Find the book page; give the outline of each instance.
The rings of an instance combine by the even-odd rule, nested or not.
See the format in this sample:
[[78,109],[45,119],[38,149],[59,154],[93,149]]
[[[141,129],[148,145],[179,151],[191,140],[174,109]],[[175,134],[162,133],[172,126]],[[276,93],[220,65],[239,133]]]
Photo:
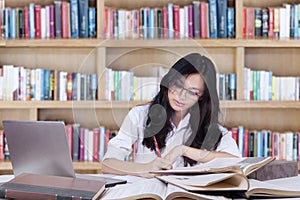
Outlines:
[[293,178],[295,177],[283,179],[275,179],[271,181],[260,181],[252,179],[249,180],[250,184],[250,188],[246,194],[249,196],[258,196],[289,197],[300,197],[300,192],[299,188],[300,182],[300,176]]
[[161,200],[166,199],[164,198],[166,191],[166,184],[162,182],[155,178],[151,178],[153,179],[147,179],[135,182],[136,183],[114,186],[116,187],[108,188],[107,190],[101,198],[101,199],[106,200],[111,200],[115,199],[122,200],[144,198],[149,198]]
[[245,175],[248,175],[258,169],[274,160],[276,158],[270,157],[247,157],[247,158],[240,162],[239,163],[244,172]]
[[188,198],[189,199],[206,200],[229,200],[228,198],[221,196],[209,195],[201,194],[197,193],[189,192],[183,189],[172,184],[168,184],[167,187],[166,196],[166,200],[172,200],[170,199],[180,198],[184,199]]
[[[194,192],[209,191],[230,191],[234,190],[239,191],[247,191],[249,187],[249,183],[247,178],[242,174],[232,174],[227,177],[222,176],[222,177],[218,176],[221,174],[209,174],[207,175],[201,175],[194,178],[192,178],[196,176],[189,176],[173,175],[161,176],[155,177],[165,182],[173,184],[184,189],[188,191]],[[209,177],[210,184],[205,184],[206,178],[207,177]],[[223,174],[226,175],[227,173]]]

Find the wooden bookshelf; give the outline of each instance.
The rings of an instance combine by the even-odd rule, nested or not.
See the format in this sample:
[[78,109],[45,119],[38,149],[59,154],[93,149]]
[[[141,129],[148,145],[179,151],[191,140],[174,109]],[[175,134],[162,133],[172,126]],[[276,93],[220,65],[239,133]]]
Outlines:
[[[136,105],[146,103],[146,102],[105,101],[105,77],[104,72],[107,67],[117,70],[127,70],[147,64],[138,72],[142,75],[151,74],[153,63],[169,68],[179,57],[191,52],[197,52],[207,55],[215,62],[218,72],[237,74],[237,101],[221,101],[222,120],[228,128],[243,125],[249,129],[268,129],[281,132],[288,131],[300,131],[300,126],[298,122],[300,118],[300,101],[244,101],[244,67],[250,67],[254,70],[272,70],[277,76],[300,76],[300,40],[296,39],[248,38],[243,38],[242,27],[242,11],[243,7],[256,7],[279,6],[283,3],[298,3],[297,0],[230,0],[230,4],[234,5],[235,13],[236,37],[232,39],[106,39],[102,38],[104,15],[104,7],[135,9],[143,7],[161,7],[171,3],[182,5],[192,4],[193,0],[105,0],[101,1],[89,0],[97,9],[97,38],[91,39],[26,39],[0,40],[0,65],[6,64],[21,65],[31,68],[40,67],[47,69],[54,69],[70,72],[97,73],[99,77],[98,101],[30,101],[26,102],[16,101],[0,101],[0,121],[7,119],[38,120],[63,120],[69,123],[78,122],[87,127],[92,128],[102,124],[111,129],[118,129],[129,109]],[[22,7],[32,3],[47,5],[51,4],[55,0],[11,0],[5,2],[8,7]],[[78,163],[78,165],[97,168],[92,163]],[[0,162],[1,171],[10,166],[5,162]]]
[[[74,169],[76,173],[87,174],[94,174],[101,173],[101,164],[98,162],[84,162],[74,161],[73,164]],[[13,174],[12,165],[10,161],[1,161],[0,164],[0,175],[9,174]]]

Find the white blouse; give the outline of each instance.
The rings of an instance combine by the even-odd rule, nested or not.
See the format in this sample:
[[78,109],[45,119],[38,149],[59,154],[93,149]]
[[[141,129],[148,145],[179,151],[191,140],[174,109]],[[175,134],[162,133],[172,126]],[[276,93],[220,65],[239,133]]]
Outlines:
[[[129,155],[132,151],[132,144],[136,142],[136,153],[134,162],[143,163],[147,163],[153,161],[157,156],[155,152],[156,151],[152,151],[142,144],[145,125],[146,123],[146,118],[149,106],[148,104],[143,106],[137,106],[131,109],[128,114],[125,118],[123,122],[117,135],[109,141],[107,151],[105,155],[103,160],[109,158],[114,158],[120,160],[125,160]],[[168,136],[166,139],[166,145],[161,153],[162,157],[169,153],[174,147],[179,145],[184,144],[189,137],[191,133],[191,129],[189,123],[190,114],[188,114],[180,121],[179,125],[172,130],[172,134],[168,134]],[[220,126],[223,136],[216,150],[214,151],[226,152],[236,156],[241,157],[240,152],[236,143],[229,133],[228,130],[221,126]],[[182,156],[175,161],[172,167],[183,167],[183,161]]]

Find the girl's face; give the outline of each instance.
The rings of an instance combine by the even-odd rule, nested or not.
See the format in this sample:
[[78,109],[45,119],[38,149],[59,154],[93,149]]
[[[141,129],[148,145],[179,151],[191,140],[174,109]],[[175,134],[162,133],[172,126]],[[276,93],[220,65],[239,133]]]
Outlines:
[[187,113],[188,109],[194,105],[202,95],[204,91],[205,87],[205,84],[203,79],[200,74],[191,74],[186,77],[182,77],[181,79],[177,80],[172,84],[170,86],[168,92],[168,96],[171,107],[176,111],[174,112],[179,112],[184,115]]

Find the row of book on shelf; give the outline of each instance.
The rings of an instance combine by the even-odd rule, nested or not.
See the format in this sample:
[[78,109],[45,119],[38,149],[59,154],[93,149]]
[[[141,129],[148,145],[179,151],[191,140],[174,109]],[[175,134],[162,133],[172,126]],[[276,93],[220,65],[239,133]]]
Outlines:
[[243,7],[243,37],[270,37],[291,38],[299,38],[299,22],[300,18],[299,11],[299,4],[295,3],[295,4],[284,3],[282,6],[261,8],[257,7]]
[[[296,161],[300,161],[300,132],[293,132],[289,131],[283,132],[279,132],[268,130],[249,130],[243,126],[240,126],[229,129],[229,133],[236,142],[243,157],[266,157],[270,156],[274,157],[278,160]],[[118,131],[116,130],[110,130],[104,126],[100,126],[96,128],[89,129],[84,127],[77,123],[66,125],[66,132],[71,156],[74,161],[97,161],[102,160],[106,151],[109,140],[117,135]],[[5,138],[5,133],[2,129],[0,132],[0,159],[9,159],[9,150]],[[135,156],[135,144],[133,144],[133,150],[126,160],[134,160]]]
[[230,129],[230,133],[236,142],[243,157],[266,157],[270,156],[274,157],[278,160],[296,161],[300,161],[300,132],[291,132],[293,131],[280,132],[268,130],[250,130],[243,126],[237,126],[239,127],[234,127]]
[[[67,140],[69,145],[70,153],[73,161],[98,161],[102,160],[106,151],[107,147],[108,141],[116,135],[118,131],[116,130],[110,130],[103,126],[100,126],[96,128],[89,129],[81,126],[77,123],[72,124],[66,124],[66,130]],[[5,135],[5,131],[0,130],[0,160],[9,160],[10,158],[9,149],[6,140]]]
[[19,100],[23,101],[38,100],[57,100],[61,101],[72,100],[96,100],[98,91],[98,74],[87,74],[76,72],[67,72],[65,71],[36,68],[26,68],[22,66],[4,65],[0,69],[0,100]]
[[130,10],[105,7],[104,10],[104,32],[103,34],[105,38],[233,38],[235,35],[234,8],[228,6],[227,0],[211,0],[207,2],[203,1],[193,1],[192,4],[186,5],[181,7],[173,3],[169,3],[165,6],[161,8],[157,8],[143,7],[139,9]]
[[[154,73],[153,71],[153,76],[143,77],[139,76],[135,76],[135,72],[131,71],[113,70],[109,68],[106,69],[106,100],[137,100],[141,101],[146,100],[151,100],[158,92],[161,79],[168,71],[168,68],[159,67]],[[221,100],[236,100],[236,74],[217,73],[217,87],[219,96]]]
[[96,7],[89,7],[89,0],[71,0],[69,1],[54,1],[54,3],[49,5],[43,6],[30,2],[28,6],[15,8],[5,7],[4,1],[1,1],[0,10],[0,22],[1,32],[0,36],[5,39],[26,38],[34,39],[49,38],[96,38]]
[[247,100],[297,100],[297,102],[300,98],[300,77],[284,76],[275,76],[272,71],[258,70],[252,70],[246,67],[244,69],[244,99]]

